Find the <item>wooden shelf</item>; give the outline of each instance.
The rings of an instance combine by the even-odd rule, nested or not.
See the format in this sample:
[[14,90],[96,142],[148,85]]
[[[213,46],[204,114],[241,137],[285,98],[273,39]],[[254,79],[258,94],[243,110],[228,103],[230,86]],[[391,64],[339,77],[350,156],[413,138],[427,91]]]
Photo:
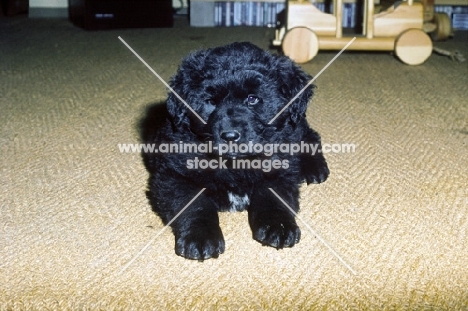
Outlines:
[[457,6],[468,6],[468,0],[435,0],[435,5],[440,5]]

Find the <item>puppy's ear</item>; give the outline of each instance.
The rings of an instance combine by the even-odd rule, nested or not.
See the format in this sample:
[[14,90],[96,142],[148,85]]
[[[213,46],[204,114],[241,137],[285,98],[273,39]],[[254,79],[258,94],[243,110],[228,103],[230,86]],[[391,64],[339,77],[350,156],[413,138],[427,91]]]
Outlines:
[[[190,105],[191,94],[195,94],[205,78],[205,73],[203,68],[208,50],[201,50],[189,54],[181,63],[176,74],[172,78],[170,82],[170,86],[174,92],[170,91],[168,95],[167,104],[168,112],[172,119],[174,126],[178,129],[188,129],[192,116],[188,107],[178,98],[180,97]],[[192,108],[196,110],[194,106]]]
[[313,77],[306,73],[296,64],[286,57],[281,57],[280,70],[279,69],[280,81],[280,92],[289,102],[290,101],[297,96],[297,98],[289,105],[288,109],[291,121],[296,124],[298,123],[300,119],[305,117],[307,106],[313,95],[314,84],[307,86]]
[[[176,129],[182,129],[189,125],[189,119],[187,113],[188,109],[183,102],[182,102],[171,92],[168,96],[167,105],[167,109],[170,116],[172,120],[172,123]],[[178,95],[181,96],[183,95]]]

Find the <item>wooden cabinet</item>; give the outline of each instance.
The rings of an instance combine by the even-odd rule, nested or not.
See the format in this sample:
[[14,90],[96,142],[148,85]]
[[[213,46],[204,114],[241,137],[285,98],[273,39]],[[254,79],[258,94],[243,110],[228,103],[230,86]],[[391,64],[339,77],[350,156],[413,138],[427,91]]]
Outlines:
[[173,9],[171,0],[69,0],[69,17],[72,22],[78,26],[87,29],[136,28],[153,27],[173,27]]

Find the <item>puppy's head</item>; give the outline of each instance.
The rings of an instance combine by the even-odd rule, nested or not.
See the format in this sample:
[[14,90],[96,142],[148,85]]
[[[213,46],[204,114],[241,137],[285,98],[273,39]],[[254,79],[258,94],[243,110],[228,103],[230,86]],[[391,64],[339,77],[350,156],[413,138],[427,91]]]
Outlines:
[[[171,88],[207,123],[205,124],[171,92],[168,98],[168,110],[174,125],[178,130],[191,132],[201,140],[209,140],[219,143],[233,142],[240,143],[254,142],[265,143],[278,138],[278,132],[291,132],[305,115],[307,105],[313,93],[313,86],[306,87],[311,78],[287,57],[271,54],[249,43],[234,43],[226,46],[194,52],[183,60],[178,71],[171,81]],[[289,102],[297,96],[294,102]]]

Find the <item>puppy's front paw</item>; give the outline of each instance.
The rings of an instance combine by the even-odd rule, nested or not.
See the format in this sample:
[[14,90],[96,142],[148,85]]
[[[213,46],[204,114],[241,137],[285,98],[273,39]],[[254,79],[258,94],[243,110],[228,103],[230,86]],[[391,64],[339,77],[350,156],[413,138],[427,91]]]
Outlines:
[[309,184],[313,183],[316,184],[324,182],[326,180],[330,173],[325,159],[322,154],[317,154],[312,157],[305,157],[301,158],[301,170],[302,178]]
[[308,170],[305,174],[305,179],[308,185],[309,184],[313,183],[316,184],[321,183],[325,181],[329,175],[329,170],[326,164],[327,163],[325,163],[321,165],[317,164],[310,168]]
[[272,218],[268,217],[261,217],[260,214],[252,224],[253,238],[264,245],[270,246],[279,249],[286,247],[292,247],[300,241],[301,232],[294,219],[292,216],[286,217],[276,217]]
[[176,240],[175,251],[177,255],[184,257],[188,259],[193,259],[202,261],[211,258],[216,258],[225,251],[225,244],[223,236],[220,228],[213,228],[195,227],[176,236]]

